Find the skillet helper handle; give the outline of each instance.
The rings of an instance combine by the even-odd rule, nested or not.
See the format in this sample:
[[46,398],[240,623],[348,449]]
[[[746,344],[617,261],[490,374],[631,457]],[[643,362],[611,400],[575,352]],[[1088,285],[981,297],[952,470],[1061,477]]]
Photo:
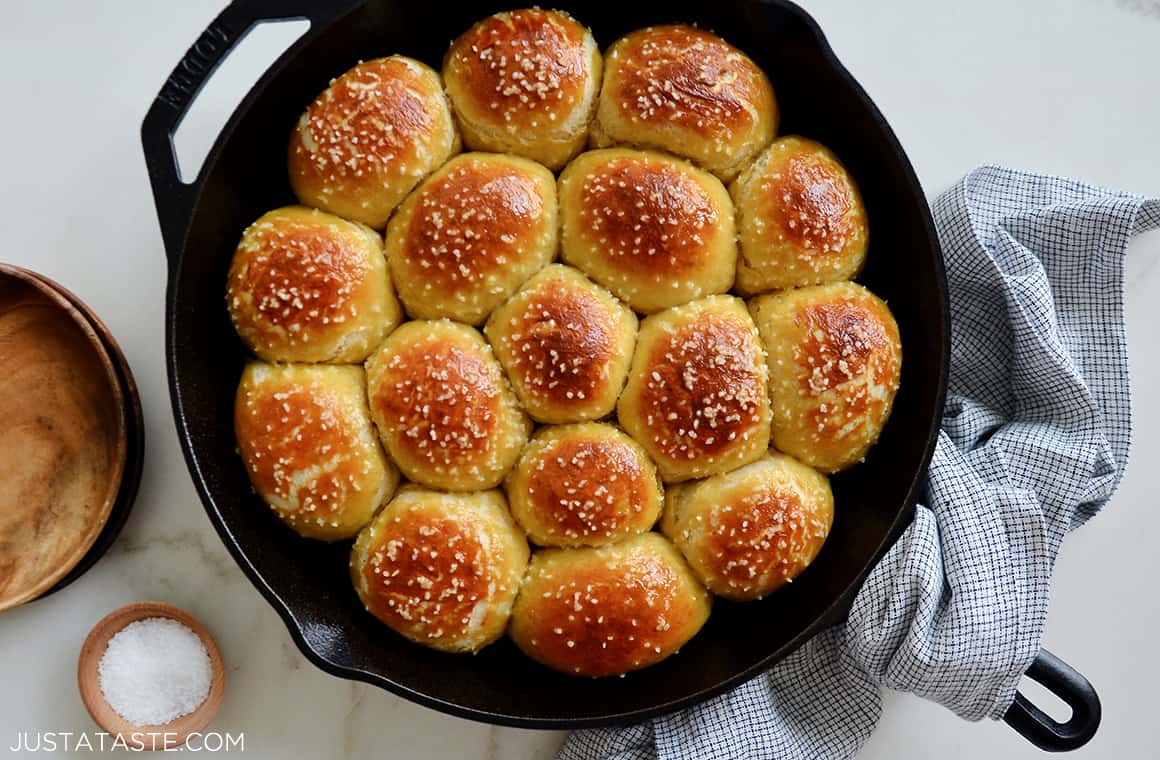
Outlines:
[[184,55],[165,82],[148,111],[142,124],[141,137],[148,171],[168,259],[173,264],[178,256],[205,171],[204,164],[195,181],[188,183],[181,180],[173,144],[173,136],[196,96],[228,53],[261,21],[303,19],[310,21],[310,34],[322,29],[332,20],[359,3],[352,0],[234,0],[207,27]]
[[1072,710],[1072,716],[1064,723],[1057,722],[1036,706],[1021,693],[1016,694],[1015,700],[1002,719],[1025,738],[1040,749],[1051,752],[1064,752],[1077,749],[1087,743],[1097,731],[1101,718],[1101,705],[1096,691],[1085,677],[1046,649],[1042,649],[1025,674],[1063,700]]

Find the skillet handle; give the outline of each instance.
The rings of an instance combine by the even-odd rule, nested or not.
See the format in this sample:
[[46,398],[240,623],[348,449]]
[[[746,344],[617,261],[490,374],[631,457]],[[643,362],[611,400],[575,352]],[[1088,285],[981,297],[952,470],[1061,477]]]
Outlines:
[[145,116],[141,131],[141,139],[167,256],[172,267],[179,255],[198,193],[204,178],[205,164],[192,183],[181,181],[172,137],[196,96],[228,53],[261,21],[303,19],[311,22],[307,36],[324,28],[334,19],[358,5],[362,0],[234,0],[207,27],[184,55],[166,81]]
[[1087,743],[1097,731],[1101,718],[1101,706],[1097,693],[1086,678],[1046,649],[1042,649],[1027,671],[1027,675],[1061,698],[1072,710],[1072,715],[1064,724],[1055,721],[1020,693],[1016,694],[1015,700],[1002,719],[1026,739],[1042,750],[1053,752],[1064,752],[1077,749]]

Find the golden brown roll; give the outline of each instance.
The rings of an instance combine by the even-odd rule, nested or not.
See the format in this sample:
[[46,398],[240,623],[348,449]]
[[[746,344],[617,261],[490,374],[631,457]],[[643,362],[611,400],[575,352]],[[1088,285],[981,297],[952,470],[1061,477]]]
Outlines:
[[818,143],[795,135],[776,140],[732,185],[731,190],[737,209],[741,250],[736,283],[737,290],[746,295],[793,287],[806,286],[853,278],[862,268],[868,245],[867,217],[857,185],[833,153]]
[[526,280],[554,258],[557,245],[557,210],[554,177],[548,170],[532,161],[516,157],[471,152],[452,159],[412,192],[389,223],[386,235],[386,256],[406,312],[415,319],[435,319],[443,317],[478,325]]
[[736,601],[758,600],[796,578],[817,556],[833,523],[833,496],[826,476],[783,454],[774,453],[733,471],[695,482],[676,485],[668,490],[661,528],[683,554],[697,577],[715,594]]
[[311,208],[292,206],[268,212],[246,229],[232,259],[227,286],[227,304],[233,325],[244,343],[258,356],[269,361],[350,363],[362,361],[402,319],[402,312],[391,286],[379,237],[372,229]]
[[713,296],[650,316],[642,323],[627,384],[618,404],[619,423],[654,459],[666,484],[727,471],[758,458],[768,447],[770,431],[770,406],[766,395],[767,371],[757,332],[743,302],[733,296]]
[[733,209],[729,194],[717,178],[683,161],[660,153],[608,148],[580,154],[561,174],[559,182],[562,257],[642,313],[650,313],[707,295],[726,292],[733,284],[737,256]]
[[556,171],[581,149],[586,141],[601,79],[602,56],[590,32],[564,12],[534,8],[498,13],[478,22],[452,43],[443,63],[443,78],[465,142],[470,149],[516,154],[538,161]]
[[699,631],[710,613],[711,596],[694,577],[682,557],[663,536],[650,532],[599,548],[539,550],[533,556],[512,613],[509,634],[518,647],[531,658],[560,672],[595,677],[617,675],[652,665],[673,654]]
[[686,25],[667,25],[642,28],[616,41],[607,51],[601,92],[590,142],[597,148],[619,143],[668,151],[686,157],[728,182],[775,137],[778,118],[776,102],[768,77],[745,54],[712,33]]
[[524,407],[533,418],[544,423],[564,423],[602,418],[612,412],[626,377],[636,336],[637,318],[629,309],[574,269],[553,264],[534,276],[515,296],[491,315],[484,331]]
[[283,522],[305,537],[330,541],[350,538],[364,526],[397,488],[400,475],[383,453],[373,430],[367,406],[363,369],[355,366],[283,365],[250,362],[243,372],[235,403],[235,432],[240,453],[254,489]]
[[448,652],[475,652],[503,636],[529,557],[528,544],[509,515],[502,495],[497,491],[463,494],[441,493],[407,485],[359,535],[352,552],[350,566],[353,584],[367,610],[395,631],[417,643]]
[[897,324],[885,303],[859,284],[841,282],[780,292],[755,298],[749,305],[768,353],[769,390],[773,408],[773,443],[778,449],[826,473],[838,472],[861,460],[876,441],[888,417],[900,379],[902,352]]
[[424,64],[401,55],[362,62],[330,83],[300,118],[292,134],[289,147],[289,174],[291,187],[301,203],[382,229],[393,210],[420,180],[458,151],[461,145],[439,75]]
[[385,447],[406,477],[429,487],[452,491],[472,491],[496,487],[514,464],[530,432],[531,424],[520,408],[489,346],[476,330],[452,321],[409,321],[396,330],[368,360],[366,365],[371,413]]
[[593,546],[606,544],[650,530],[657,520],[662,506],[662,490],[656,467],[638,444],[613,425],[596,423],[541,427],[524,450],[516,466],[506,479],[505,486],[512,514],[534,543],[544,546]]

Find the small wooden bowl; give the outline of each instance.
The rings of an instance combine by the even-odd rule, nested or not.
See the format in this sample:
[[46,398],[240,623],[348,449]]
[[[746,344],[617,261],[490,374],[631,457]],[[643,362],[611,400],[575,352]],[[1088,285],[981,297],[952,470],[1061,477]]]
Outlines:
[[[150,750],[169,749],[183,745],[191,734],[203,731],[218,711],[224,695],[225,676],[222,657],[215,641],[205,626],[184,610],[163,602],[137,602],[114,610],[97,623],[84,641],[78,659],[78,684],[82,700],[91,717],[102,730],[114,736],[120,736],[128,746]],[[130,623],[149,618],[169,618],[185,625],[197,634],[205,647],[211,663],[212,675],[209,691],[201,705],[192,712],[163,725],[137,726],[125,720],[106,701],[99,682],[99,664],[110,639]]]
[[127,459],[128,437],[123,386],[105,345],[86,317],[64,296],[26,270],[0,263],[0,365],[4,366],[5,382],[0,388],[0,611],[38,597],[68,574],[83,558],[101,534],[118,496]]

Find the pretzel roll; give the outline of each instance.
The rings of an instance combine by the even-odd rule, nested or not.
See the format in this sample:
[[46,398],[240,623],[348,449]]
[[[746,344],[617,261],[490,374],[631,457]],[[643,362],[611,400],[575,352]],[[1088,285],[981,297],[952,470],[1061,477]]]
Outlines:
[[531,424],[521,410],[488,345],[476,330],[458,323],[445,320],[408,322],[395,331],[366,362],[371,413],[385,447],[408,479],[430,487],[451,491],[472,491],[496,487],[515,462],[528,438]]
[[713,296],[649,316],[642,324],[627,383],[618,405],[619,424],[652,455],[666,484],[727,471],[758,458],[768,447],[770,432],[770,406],[766,394],[767,370],[758,335],[742,301],[732,296]]
[[737,209],[741,249],[736,286],[739,292],[747,295],[849,279],[861,271],[868,245],[867,217],[857,185],[833,153],[818,143],[795,135],[776,140],[732,185],[731,190]]
[[595,546],[609,543],[650,530],[657,520],[662,506],[662,490],[656,467],[638,444],[614,426],[595,422],[541,428],[523,452],[516,466],[504,482],[512,514],[534,543],[544,546]]
[[532,659],[564,673],[596,677],[617,675],[653,665],[674,653],[700,630],[710,613],[711,596],[694,577],[682,557],[662,535],[650,532],[605,547],[577,549],[547,549],[535,552],[513,610],[509,634],[518,647]]
[[528,544],[509,515],[502,495],[496,491],[465,494],[447,494],[407,485],[359,535],[352,550],[350,567],[353,584],[366,609],[389,627],[414,642],[447,652],[475,652],[503,636],[529,557]]
[[640,312],[650,313],[710,294],[725,293],[733,284],[737,254],[733,208],[727,191],[717,178],[683,161],[662,154],[622,149],[607,149],[582,153],[562,172],[559,182],[563,260],[579,268]]
[[381,229],[392,212],[420,180],[460,150],[460,142],[438,74],[424,64],[401,55],[362,62],[336,79],[319,95],[297,122],[289,143],[289,179],[299,202]]
[[833,521],[833,496],[826,476],[783,454],[772,454],[732,471],[694,482],[677,485],[668,490],[661,528],[683,554],[698,578],[715,594],[736,601],[758,600],[796,578],[816,557],[828,535]]
[[598,148],[617,143],[662,149],[687,158],[726,181],[735,178],[745,165],[771,142],[777,129],[778,114],[773,89],[764,72],[746,55],[711,32],[685,25],[664,25],[637,30],[616,41],[607,52],[602,86],[590,143]]
[[534,276],[514,297],[493,313],[484,330],[520,401],[533,418],[544,423],[566,423],[600,418],[612,413],[626,377],[636,336],[637,319],[631,310],[572,268],[553,264]]
[[367,227],[312,209],[294,205],[268,212],[246,229],[232,259],[227,282],[227,306],[236,332],[250,350],[267,361],[360,363],[402,319],[402,312],[391,286],[379,236]]
[[411,317],[421,319],[450,318],[474,325],[481,324],[493,309],[506,300],[526,279],[554,259],[557,245],[557,214],[554,176],[541,165],[518,157],[470,152],[451,159],[408,197],[391,220],[386,233],[386,255],[403,304]]
[[330,541],[351,538],[365,525],[399,485],[399,473],[384,455],[373,432],[367,406],[363,369],[355,366],[279,365],[251,361],[244,369],[235,402],[235,432],[240,453],[254,489],[282,521],[304,537]]
[[443,78],[466,145],[471,149],[517,154],[539,162],[556,171],[583,148],[601,80],[602,58],[590,32],[564,12],[534,8],[498,13],[478,22],[452,43],[443,63]]
[[859,462],[876,441],[889,415],[900,380],[902,353],[898,327],[886,304],[865,288],[853,283],[841,282],[780,292],[755,298],[749,305],[768,353],[769,390],[773,408],[773,443],[778,449],[822,471],[832,474]]

